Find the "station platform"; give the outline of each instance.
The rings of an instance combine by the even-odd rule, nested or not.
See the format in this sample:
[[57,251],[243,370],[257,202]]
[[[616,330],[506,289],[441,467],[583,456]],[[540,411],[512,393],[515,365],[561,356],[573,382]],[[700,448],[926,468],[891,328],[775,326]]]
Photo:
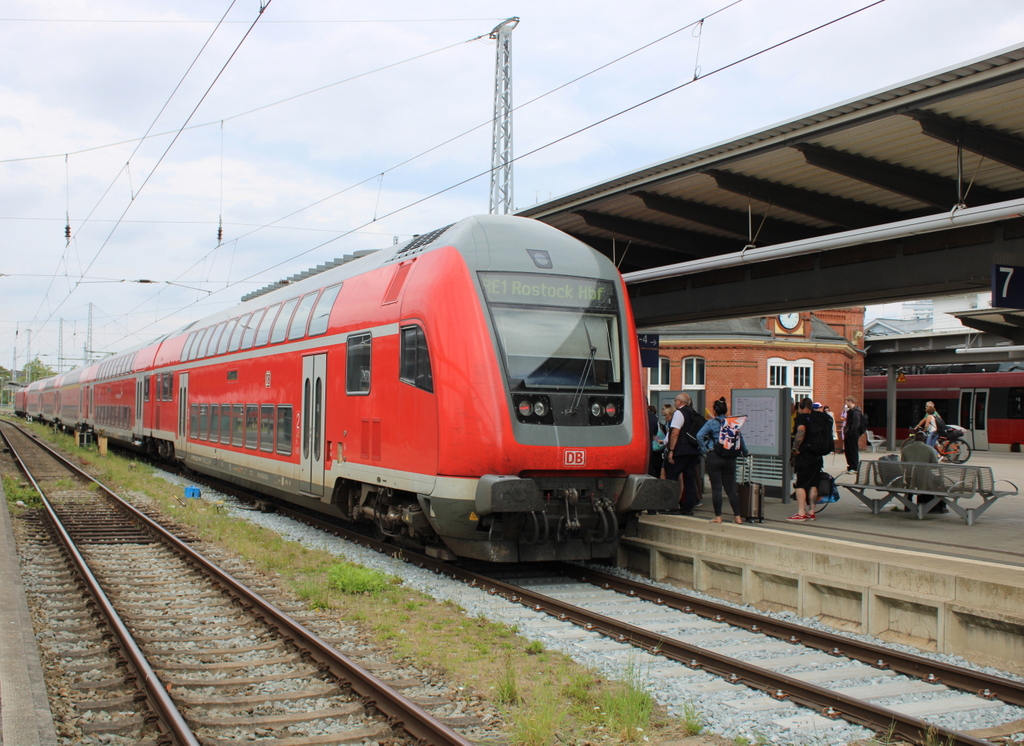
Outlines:
[[[956,513],[933,514],[921,521],[904,512],[895,500],[877,516],[852,494],[842,488],[843,482],[853,482],[854,474],[844,475],[846,460],[843,454],[833,454],[825,458],[825,470],[835,476],[840,489],[840,502],[819,507],[818,518],[813,522],[795,524],[785,520],[796,512],[795,500],[786,505],[778,498],[766,498],[765,525],[826,538],[834,538],[875,545],[1024,567],[1024,453],[974,451],[967,465],[991,467],[996,480],[1009,480],[1019,488],[1021,495],[1001,498],[971,527]],[[695,516],[686,520],[709,519],[713,516],[709,486],[705,485],[703,506],[695,511]],[[887,453],[881,450],[877,453],[861,451],[861,461],[875,460]],[[727,500],[723,499],[723,521],[732,520]],[[889,510],[894,504],[899,510]]]
[[[764,523],[735,524],[726,499],[721,524],[714,524],[709,486],[705,485],[703,502],[693,516],[642,515],[620,543],[618,565],[669,582],[728,600],[817,619],[837,629],[868,634],[928,651],[954,654],[1024,676],[1024,496],[1001,497],[970,527],[957,513],[929,514],[921,521],[895,501],[876,515],[841,484],[854,481],[854,475],[845,475],[845,455],[826,456],[825,469],[838,478],[840,501],[819,509],[815,522],[785,520],[796,512],[796,502],[767,497]],[[995,479],[1011,481],[1024,493],[1024,454],[975,452],[967,465],[991,466]],[[877,459],[886,453],[861,452],[861,461]]]
[[20,572],[19,560],[11,527],[11,520],[0,481],[0,746],[54,746],[58,743],[50,710],[35,638]]

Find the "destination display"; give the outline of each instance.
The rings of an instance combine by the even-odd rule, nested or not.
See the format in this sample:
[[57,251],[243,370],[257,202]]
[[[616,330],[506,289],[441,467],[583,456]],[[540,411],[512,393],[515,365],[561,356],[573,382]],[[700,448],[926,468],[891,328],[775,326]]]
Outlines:
[[597,310],[616,310],[615,284],[611,281],[567,276],[518,273],[481,272],[480,277],[486,300],[490,303],[504,303],[551,306]]

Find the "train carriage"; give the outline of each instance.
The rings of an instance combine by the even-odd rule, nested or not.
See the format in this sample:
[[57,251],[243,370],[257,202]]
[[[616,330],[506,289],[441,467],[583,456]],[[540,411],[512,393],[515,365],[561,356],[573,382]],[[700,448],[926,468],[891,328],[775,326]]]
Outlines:
[[379,534],[421,545],[438,556],[510,561],[611,557],[628,517],[639,511],[675,508],[677,486],[647,476],[648,431],[634,327],[620,274],[604,256],[547,225],[521,218],[480,215],[278,289],[193,324],[154,343],[65,376],[79,404],[79,426],[100,429],[116,440],[213,475],[354,521],[371,523]]
[[[993,363],[922,367],[920,372],[904,376],[907,381],[897,384],[896,436],[899,441],[907,437],[910,426],[915,425],[924,417],[924,409],[926,401],[933,401],[939,414],[947,424],[960,425],[968,430],[967,441],[973,449],[1002,451],[1019,450],[1024,438],[1024,367],[1016,363]],[[885,438],[887,428],[886,375],[867,375],[864,380],[865,410],[874,433]]]

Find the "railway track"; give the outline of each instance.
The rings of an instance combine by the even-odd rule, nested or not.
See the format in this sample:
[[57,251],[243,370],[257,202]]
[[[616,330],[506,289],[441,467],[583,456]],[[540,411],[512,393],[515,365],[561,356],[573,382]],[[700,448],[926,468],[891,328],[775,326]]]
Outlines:
[[64,663],[65,685],[61,706],[76,711],[80,734],[100,742],[219,745],[254,740],[279,746],[349,743],[385,739],[394,742],[466,745],[470,742],[217,566],[67,461],[7,422],[0,429],[9,448],[44,499],[46,520],[39,522],[26,560],[39,564],[33,589],[46,599],[42,613],[50,627],[48,661]]
[[[795,732],[820,730],[839,719],[864,726],[888,738],[913,743],[981,746],[990,738],[1009,737],[1024,730],[1024,683],[778,619],[773,617],[572,564],[548,568],[475,571],[377,541],[280,504],[278,510],[311,525],[413,563],[536,612],[541,612],[576,627],[579,633],[559,632],[559,636],[622,657],[630,647],[652,652],[661,663],[652,668],[651,676],[692,681],[693,696],[722,695],[739,713],[769,713]],[[974,713],[989,726],[974,733],[960,731],[952,724],[965,713]]]

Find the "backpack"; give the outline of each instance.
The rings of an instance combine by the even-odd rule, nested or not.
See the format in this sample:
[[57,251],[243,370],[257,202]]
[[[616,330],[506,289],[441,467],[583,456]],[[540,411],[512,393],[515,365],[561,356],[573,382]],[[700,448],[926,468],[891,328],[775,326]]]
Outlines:
[[808,453],[819,456],[824,456],[834,452],[834,442],[832,438],[832,420],[822,412],[815,411],[810,413],[803,446]]
[[736,458],[740,453],[742,445],[739,432],[740,428],[745,421],[746,417],[737,417],[726,417],[720,427],[718,436],[713,445],[713,450],[718,456],[731,459]]
[[817,504],[820,505],[838,502],[840,497],[837,485],[834,478],[829,474],[825,472],[819,473],[818,488],[818,495]]
[[698,446],[697,434],[708,420],[689,406],[684,408],[684,416],[688,423],[685,434],[691,445]]
[[940,436],[945,435],[947,427],[946,424],[937,411],[931,416],[933,416],[936,428],[936,433]]

